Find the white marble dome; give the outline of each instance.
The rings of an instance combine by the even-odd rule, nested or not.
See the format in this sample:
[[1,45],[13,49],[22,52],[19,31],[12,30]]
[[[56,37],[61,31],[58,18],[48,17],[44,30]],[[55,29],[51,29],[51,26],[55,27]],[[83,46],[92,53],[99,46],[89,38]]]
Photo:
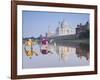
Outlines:
[[61,22],[62,26],[60,27],[68,27],[69,26],[67,21],[64,20]]

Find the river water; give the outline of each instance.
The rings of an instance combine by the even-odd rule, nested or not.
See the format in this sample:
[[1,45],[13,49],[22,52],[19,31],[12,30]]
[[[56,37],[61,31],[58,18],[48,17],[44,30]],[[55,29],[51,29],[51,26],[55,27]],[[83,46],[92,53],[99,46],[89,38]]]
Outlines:
[[22,64],[23,62],[22,67],[25,68],[43,68],[58,67],[68,67],[83,66],[88,66],[90,61],[89,60],[89,54],[90,56],[89,49],[89,44],[75,43],[66,43],[58,42],[54,42],[50,44],[49,43],[49,48],[48,48],[50,52],[49,52],[46,54],[42,54],[41,51],[41,47],[40,47],[41,45],[39,43],[32,46],[32,50],[38,55],[33,54],[31,57],[30,59],[30,57],[26,55],[24,48],[25,48],[25,46],[23,43],[23,47],[22,60]]

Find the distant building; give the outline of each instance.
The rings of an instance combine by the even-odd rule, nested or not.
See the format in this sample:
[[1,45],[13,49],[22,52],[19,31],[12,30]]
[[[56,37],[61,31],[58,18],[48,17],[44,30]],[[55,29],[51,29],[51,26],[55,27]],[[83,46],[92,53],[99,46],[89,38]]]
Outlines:
[[56,34],[57,36],[68,35],[75,34],[75,32],[64,20],[61,22],[59,22],[59,24],[56,30]]
[[88,30],[89,32],[89,22],[86,22],[83,26],[81,22],[78,26],[77,24],[76,32],[77,37],[78,36],[82,33],[86,32]]

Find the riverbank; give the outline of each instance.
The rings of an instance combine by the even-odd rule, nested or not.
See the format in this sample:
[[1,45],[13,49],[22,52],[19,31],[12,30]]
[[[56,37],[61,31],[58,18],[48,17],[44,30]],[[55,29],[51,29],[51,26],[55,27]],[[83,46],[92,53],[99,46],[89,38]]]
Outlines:
[[59,42],[68,43],[78,43],[89,44],[90,40],[89,42],[89,39],[78,39],[74,40],[55,40],[55,42]]

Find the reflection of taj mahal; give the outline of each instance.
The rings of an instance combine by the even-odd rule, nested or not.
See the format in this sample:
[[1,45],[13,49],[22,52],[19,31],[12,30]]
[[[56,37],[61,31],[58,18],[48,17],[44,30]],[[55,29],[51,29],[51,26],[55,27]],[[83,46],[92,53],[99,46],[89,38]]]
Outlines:
[[64,46],[60,46],[56,49],[56,53],[57,51],[60,59],[65,61],[68,57],[70,55],[68,54],[74,53],[76,49],[74,48]]
[[60,60],[66,61],[68,57],[69,54],[77,52],[76,51],[76,49],[71,47],[66,46],[62,46],[56,43],[52,43],[54,44],[49,45],[50,52],[51,50],[54,54],[56,52]]

